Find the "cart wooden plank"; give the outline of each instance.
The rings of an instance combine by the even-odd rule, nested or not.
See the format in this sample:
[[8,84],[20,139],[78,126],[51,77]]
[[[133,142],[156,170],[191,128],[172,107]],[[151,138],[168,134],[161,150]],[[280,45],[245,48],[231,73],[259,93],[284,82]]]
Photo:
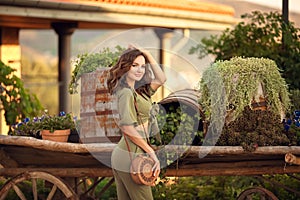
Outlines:
[[[111,153],[116,144],[110,143],[91,143],[87,144],[73,143],[63,143],[55,142],[28,137],[12,136],[0,136],[0,164],[3,166],[0,169],[0,176],[12,176],[29,170],[36,171],[46,171],[61,177],[82,177],[86,176],[95,177],[107,177],[112,176],[110,165],[110,159]],[[174,145],[168,145],[159,151],[178,153],[181,157],[166,168],[166,175],[171,176],[202,176],[225,175],[250,175],[273,174],[300,173],[300,166],[294,165],[286,165],[284,159],[285,153],[291,153],[295,155],[300,155],[300,146],[271,146],[259,147],[253,152],[248,152],[239,146],[190,146],[190,147]]]

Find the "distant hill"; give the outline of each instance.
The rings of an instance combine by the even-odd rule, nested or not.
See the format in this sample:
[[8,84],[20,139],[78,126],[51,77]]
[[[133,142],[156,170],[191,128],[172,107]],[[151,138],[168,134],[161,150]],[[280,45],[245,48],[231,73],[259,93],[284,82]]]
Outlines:
[[[263,12],[278,11],[276,12],[282,13],[282,10],[278,9],[253,3],[241,0],[209,0],[209,2],[216,3],[220,3],[233,7],[235,11],[235,17],[239,19],[242,14],[253,12],[251,11],[259,10]],[[300,27],[300,13],[291,12],[290,10],[289,15],[289,20],[293,22],[294,22],[296,27]],[[281,1],[283,0],[279,0],[277,1]],[[300,7],[300,3],[299,1],[299,5]]]
[[[58,37],[54,30],[21,30],[20,35],[20,43],[22,47],[26,47],[28,50],[32,49],[36,52],[42,55],[51,55],[57,58],[58,50]],[[76,30],[72,36],[72,48],[71,55],[74,56],[84,53],[95,46],[95,41],[99,40],[106,35],[110,31],[104,30]],[[23,51],[26,53],[26,50]]]

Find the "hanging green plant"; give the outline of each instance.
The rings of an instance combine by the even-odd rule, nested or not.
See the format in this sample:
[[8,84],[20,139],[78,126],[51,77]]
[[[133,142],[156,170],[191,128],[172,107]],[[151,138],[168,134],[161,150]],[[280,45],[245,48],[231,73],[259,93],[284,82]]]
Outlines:
[[75,67],[72,73],[71,80],[69,84],[69,93],[72,94],[76,94],[77,92],[78,82],[83,73],[89,73],[94,71],[98,68],[105,67],[110,67],[114,65],[117,62],[118,58],[125,49],[120,46],[116,46],[114,51],[107,47],[96,53],[86,54],[87,53],[79,55],[78,55],[74,62]]
[[276,114],[286,113],[290,107],[290,101],[288,91],[288,87],[285,81],[281,76],[279,69],[274,61],[269,59],[251,57],[247,58],[235,57],[229,60],[223,61],[217,61],[204,72],[202,78],[199,83],[199,88],[201,95],[200,102],[204,109],[206,117],[211,120],[210,118],[217,106],[223,106],[226,110],[225,115],[231,114],[231,121],[237,118],[247,106],[253,109],[253,102],[258,93],[261,88],[263,95],[259,97],[263,100],[268,110]]

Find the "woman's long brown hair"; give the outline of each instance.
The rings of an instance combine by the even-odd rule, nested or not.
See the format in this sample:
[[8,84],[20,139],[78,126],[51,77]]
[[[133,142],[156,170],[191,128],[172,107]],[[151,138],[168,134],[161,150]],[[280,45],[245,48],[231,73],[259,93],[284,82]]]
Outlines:
[[152,79],[151,76],[151,72],[149,68],[149,61],[147,57],[140,50],[136,49],[126,49],[120,57],[116,64],[109,70],[109,75],[107,81],[108,90],[110,94],[113,94],[118,87],[122,88],[126,87],[130,88],[126,81],[126,77],[125,79],[127,73],[130,69],[133,64],[134,60],[139,56],[141,55],[145,58],[146,68],[145,73],[143,77],[140,81],[136,81],[135,84],[135,88],[136,92],[143,96],[145,95],[149,97],[150,97],[150,84]]

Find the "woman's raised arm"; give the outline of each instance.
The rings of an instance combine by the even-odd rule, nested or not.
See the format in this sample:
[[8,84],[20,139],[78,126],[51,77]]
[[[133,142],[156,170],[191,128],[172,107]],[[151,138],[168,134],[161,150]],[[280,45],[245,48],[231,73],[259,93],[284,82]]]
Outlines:
[[151,88],[154,90],[156,90],[166,82],[166,77],[164,72],[160,66],[156,61],[150,52],[144,49],[136,47],[135,45],[131,44],[130,44],[128,48],[133,48],[138,49],[143,52],[145,56],[147,56],[148,59],[151,66],[152,72],[153,70],[154,78],[151,83]]
[[151,68],[154,74],[154,78],[151,83],[151,88],[154,90],[156,90],[166,82],[166,78],[165,74],[160,66],[153,57],[151,53],[145,50],[141,50],[147,57],[151,66]]

